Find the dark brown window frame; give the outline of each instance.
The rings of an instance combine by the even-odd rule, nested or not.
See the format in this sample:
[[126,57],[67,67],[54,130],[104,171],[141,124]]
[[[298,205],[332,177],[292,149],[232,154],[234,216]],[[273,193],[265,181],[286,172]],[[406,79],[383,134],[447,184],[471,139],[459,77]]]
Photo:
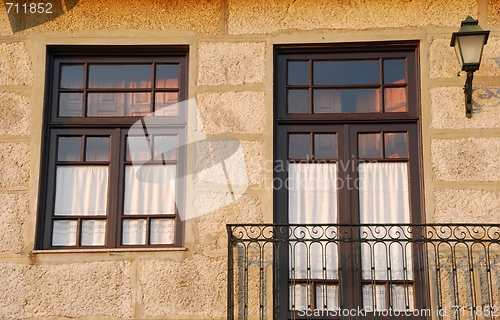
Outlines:
[[[83,64],[91,63],[136,64],[175,63],[179,65],[179,101],[187,100],[187,68],[189,47],[185,45],[103,46],[55,46],[47,46],[45,101],[42,135],[42,158],[40,170],[39,195],[37,230],[34,249],[43,250],[76,250],[115,249],[166,248],[181,247],[183,243],[183,225],[179,214],[185,210],[185,190],[184,179],[178,179],[175,216],[167,215],[134,215],[129,218],[143,219],[147,220],[146,234],[146,245],[121,245],[121,227],[123,219],[124,173],[127,162],[125,158],[126,143],[125,139],[128,129],[142,116],[104,117],[58,117],[58,99],[60,71],[60,63]],[[80,246],[79,230],[77,230],[77,246],[52,246],[52,220],[60,218],[53,215],[55,196],[56,134],[70,136],[75,135],[110,136],[112,140],[110,150],[107,204],[107,217],[83,216],[75,216],[70,219],[106,219],[105,246]],[[151,135],[161,130],[161,134],[170,133],[178,136],[178,147],[186,144],[187,111],[179,107],[178,115],[148,122],[147,135]],[[175,238],[172,244],[151,245],[149,237],[150,222],[151,218],[175,218]],[[182,177],[186,171],[186,148],[178,148],[177,163],[177,177]],[[148,91],[154,96],[155,88],[152,84],[151,89],[126,89],[127,92],[141,92]],[[97,90],[96,91],[119,92],[120,89]],[[167,93],[170,89],[155,90]],[[106,163],[97,161],[97,165]],[[151,112],[153,106],[151,101]]]
[[[275,45],[274,50],[274,98],[274,160],[288,162],[288,134],[293,133],[336,133],[338,138],[337,146],[339,159],[348,160],[353,152],[357,154],[357,134],[367,132],[408,132],[408,160],[409,164],[410,214],[411,223],[425,223],[423,195],[421,140],[419,57],[419,41],[393,42],[348,43],[336,44],[303,44]],[[407,96],[407,112],[389,113],[313,113],[311,106],[312,97],[309,93],[309,113],[287,113],[287,88],[292,87],[286,83],[288,77],[287,61],[318,59],[351,60],[378,59],[397,58],[406,60]],[[340,269],[345,273],[340,290],[349,297],[341,298],[340,304],[344,309],[348,308],[355,309],[362,304],[361,284],[368,280],[362,280],[360,272],[354,272],[355,260],[359,253],[359,247],[339,252]],[[338,224],[355,225],[360,224],[359,213],[359,193],[346,190],[339,190]],[[284,188],[274,188],[273,214],[274,223],[288,224],[288,190]],[[288,293],[288,269],[282,268],[278,271],[280,281],[275,290]],[[274,180],[286,181],[288,169],[274,171]],[[297,88],[310,90],[314,87],[309,70],[309,85],[296,85]],[[288,252],[280,252],[278,256],[284,266],[288,260]],[[279,306],[288,306],[288,295],[280,295]],[[289,318],[288,308],[279,308],[280,318]],[[418,278],[417,270],[420,266],[414,265],[414,284],[423,283]],[[417,309],[423,304],[415,294],[415,308]],[[357,170],[352,170],[353,179],[358,177]],[[275,168],[283,168],[282,163],[275,163]],[[299,318],[297,312],[293,316]],[[422,288],[416,287],[415,292]],[[383,158],[380,162],[387,162]],[[340,172],[341,176],[347,174]],[[347,259],[340,256],[352,258]]]

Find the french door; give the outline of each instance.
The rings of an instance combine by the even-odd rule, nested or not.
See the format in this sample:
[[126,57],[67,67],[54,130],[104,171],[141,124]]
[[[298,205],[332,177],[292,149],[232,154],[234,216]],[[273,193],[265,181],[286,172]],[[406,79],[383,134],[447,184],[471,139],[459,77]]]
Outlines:
[[[416,59],[416,44],[389,48],[375,45],[363,50],[356,46],[351,54],[343,47],[315,48],[301,51],[294,47],[278,48],[276,58],[275,142],[274,193],[274,222],[282,224],[290,224],[287,248],[280,247],[277,258],[289,268],[279,268],[276,278],[279,292],[280,319],[305,318],[358,319],[362,317],[385,318],[384,310],[394,310],[405,317],[423,304],[422,267],[415,257],[422,255],[421,248],[416,248],[411,242],[412,232],[409,224],[423,222],[421,207],[420,152]],[[319,310],[329,310],[333,312],[314,313]]]

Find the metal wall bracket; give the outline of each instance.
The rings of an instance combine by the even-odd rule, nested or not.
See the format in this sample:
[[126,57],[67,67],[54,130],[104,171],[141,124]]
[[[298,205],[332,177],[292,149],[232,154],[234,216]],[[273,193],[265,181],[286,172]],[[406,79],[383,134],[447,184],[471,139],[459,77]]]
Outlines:
[[467,119],[472,117],[472,88],[473,72],[469,71],[467,73],[467,77],[466,82],[464,88],[465,97],[466,115]]

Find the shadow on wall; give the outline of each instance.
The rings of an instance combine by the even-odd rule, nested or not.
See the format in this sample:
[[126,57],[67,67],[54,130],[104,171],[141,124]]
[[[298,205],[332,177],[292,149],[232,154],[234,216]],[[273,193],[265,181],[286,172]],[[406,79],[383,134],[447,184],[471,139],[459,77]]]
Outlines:
[[78,4],[79,0],[53,0],[49,2],[30,2],[26,0],[4,0],[4,4],[9,20],[11,27],[13,33],[25,30],[48,22],[55,19],[73,9]]

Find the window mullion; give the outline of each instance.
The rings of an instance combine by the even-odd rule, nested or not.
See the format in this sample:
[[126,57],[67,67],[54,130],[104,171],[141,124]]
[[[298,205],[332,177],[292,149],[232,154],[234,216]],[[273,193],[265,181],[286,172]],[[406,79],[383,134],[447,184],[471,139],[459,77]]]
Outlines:
[[123,193],[122,180],[121,174],[123,165],[123,154],[120,150],[124,144],[121,133],[122,129],[116,128],[112,134],[110,167],[110,176],[108,192],[108,210],[107,214],[108,216],[106,247],[117,247],[118,235],[117,230],[122,228],[118,225],[121,208],[120,198]]

